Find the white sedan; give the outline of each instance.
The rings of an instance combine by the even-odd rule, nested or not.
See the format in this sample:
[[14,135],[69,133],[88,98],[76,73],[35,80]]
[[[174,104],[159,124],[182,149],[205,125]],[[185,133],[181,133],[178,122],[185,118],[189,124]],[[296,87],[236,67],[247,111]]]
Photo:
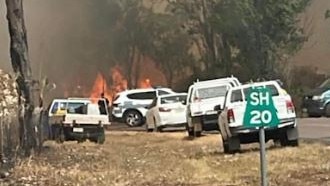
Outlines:
[[149,107],[149,109],[146,114],[146,121],[147,131],[151,132],[152,131],[156,129],[158,131],[162,131],[163,128],[168,127],[179,126],[183,126],[186,122],[186,100],[187,94],[185,93],[177,93],[173,94],[163,95],[155,98]]

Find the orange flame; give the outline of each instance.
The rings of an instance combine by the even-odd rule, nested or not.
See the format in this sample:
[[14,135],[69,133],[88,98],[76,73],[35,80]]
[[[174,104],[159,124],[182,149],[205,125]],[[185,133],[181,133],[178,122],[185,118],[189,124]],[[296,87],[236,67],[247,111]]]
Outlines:
[[90,95],[91,98],[99,98],[102,92],[103,94],[104,92],[105,97],[111,102],[114,96],[119,92],[123,91],[127,89],[127,81],[122,74],[121,69],[118,67],[120,66],[115,66],[110,70],[111,74],[112,83],[109,87],[104,77],[99,73],[98,72],[97,77],[94,83],[93,88]]
[[151,84],[150,79],[148,78],[145,79],[140,81],[139,84],[139,88],[151,88],[152,87]]
[[113,92],[117,93],[119,92],[127,89],[127,81],[124,76],[123,76],[121,71],[119,67],[117,66],[116,66],[111,69],[111,74],[113,85],[111,88]]
[[104,93],[104,96],[109,99],[109,101],[111,100],[112,96],[111,92],[107,90],[107,84],[105,79],[102,75],[101,73],[98,73],[92,89],[92,91],[90,95],[91,98],[99,98],[102,93]]

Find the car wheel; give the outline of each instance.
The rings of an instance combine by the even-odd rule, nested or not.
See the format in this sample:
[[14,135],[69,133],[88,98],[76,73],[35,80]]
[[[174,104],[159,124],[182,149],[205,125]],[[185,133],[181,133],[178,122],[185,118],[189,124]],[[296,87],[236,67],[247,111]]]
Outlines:
[[138,111],[134,110],[130,110],[126,112],[124,117],[125,121],[126,124],[130,127],[134,127],[139,126],[141,125],[143,121],[143,117],[142,116]]
[[164,127],[160,126],[157,127],[157,132],[163,132]]
[[234,136],[236,137],[231,137],[226,140],[223,140],[223,149],[225,154],[232,154],[238,152],[240,152],[241,148],[240,144],[240,140],[239,137],[238,137]]
[[325,108],[325,115],[326,117],[330,117],[330,103],[328,103]]
[[104,128],[100,128],[99,130],[98,128],[98,134],[99,132],[98,136],[91,138],[90,137],[90,141],[94,142],[98,144],[104,144],[105,140],[105,132]]
[[321,114],[309,113],[308,112],[308,117],[310,117],[317,118],[323,116]]
[[185,122],[185,127],[189,137],[194,137],[194,131],[193,127],[191,127],[190,128],[189,123],[191,124],[192,121],[190,120],[192,120],[191,117],[188,116],[187,120],[188,120],[186,124]]
[[[288,132],[289,131],[284,131],[286,132],[283,132],[279,140],[280,140],[280,142],[281,146],[285,147],[288,146],[295,147],[299,146],[299,144],[298,137],[296,137],[292,136],[290,137],[294,139],[290,139]],[[297,133],[297,129],[295,128],[290,128],[292,129],[288,129],[286,130],[291,130],[291,132]]]

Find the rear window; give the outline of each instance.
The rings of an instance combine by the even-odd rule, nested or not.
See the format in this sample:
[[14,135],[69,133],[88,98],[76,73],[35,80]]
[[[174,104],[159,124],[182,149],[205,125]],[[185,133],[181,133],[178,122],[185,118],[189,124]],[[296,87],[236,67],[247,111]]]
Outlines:
[[203,99],[213,98],[218,97],[224,97],[226,94],[227,90],[227,86],[217,86],[215,87],[201,88],[197,90],[198,94],[198,98]]
[[176,103],[180,102],[185,105],[186,103],[186,96],[182,95],[178,95],[180,96],[173,96],[162,98],[161,99],[161,104]]
[[70,114],[87,114],[87,104],[83,103],[68,103],[67,108],[67,112]]
[[273,85],[266,85],[266,87],[270,89],[272,97],[273,96],[278,96],[279,94],[278,89]]
[[235,90],[232,92],[231,99],[231,103],[243,101],[242,91],[239,89],[240,90]]
[[[271,95],[272,97],[275,96],[279,96],[279,94],[278,90],[275,85],[266,85],[267,88],[271,91]],[[245,96],[245,100],[247,100],[247,95],[249,92],[250,88],[245,88],[243,91]]]
[[152,99],[156,97],[156,91],[149,91],[151,92],[136,93],[130,94],[126,96],[131,99],[143,100],[148,99]]

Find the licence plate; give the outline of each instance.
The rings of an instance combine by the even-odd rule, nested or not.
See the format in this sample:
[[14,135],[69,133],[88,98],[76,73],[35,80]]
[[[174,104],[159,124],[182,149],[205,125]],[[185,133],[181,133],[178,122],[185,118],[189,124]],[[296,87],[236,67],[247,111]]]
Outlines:
[[82,132],[84,131],[83,128],[73,128],[73,132],[83,133]]
[[206,111],[206,115],[210,115],[217,114],[217,111]]

